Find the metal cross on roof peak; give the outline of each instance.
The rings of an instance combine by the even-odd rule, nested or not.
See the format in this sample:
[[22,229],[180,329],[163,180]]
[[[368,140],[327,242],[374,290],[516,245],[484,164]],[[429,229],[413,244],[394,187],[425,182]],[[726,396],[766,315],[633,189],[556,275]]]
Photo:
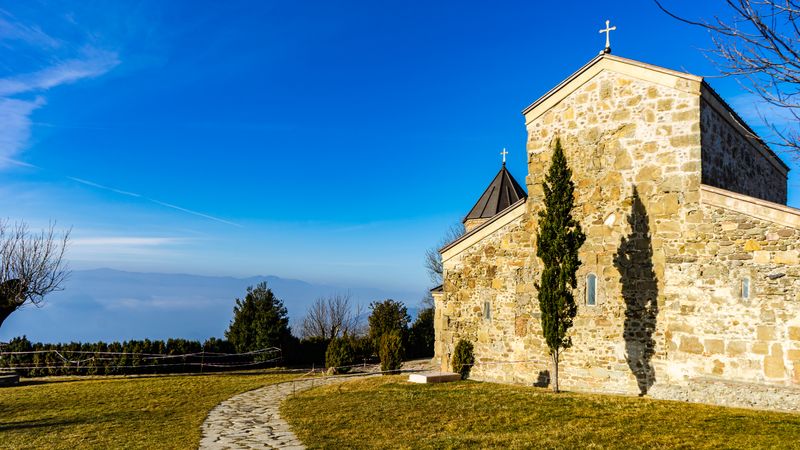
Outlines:
[[502,162],[504,166],[506,162],[506,156],[508,153],[506,149],[507,148],[503,148],[503,150],[500,154],[502,155]]
[[606,28],[599,30],[599,33],[606,33],[606,41],[604,50],[600,52],[601,54],[606,53],[611,53],[610,38],[610,32],[616,30],[616,26],[610,27],[610,20],[605,20]]

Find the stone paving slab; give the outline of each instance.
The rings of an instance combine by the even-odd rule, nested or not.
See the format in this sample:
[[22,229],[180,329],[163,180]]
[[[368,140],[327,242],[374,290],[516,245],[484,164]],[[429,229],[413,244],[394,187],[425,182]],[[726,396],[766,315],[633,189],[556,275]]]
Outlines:
[[289,424],[279,416],[279,408],[281,401],[294,393],[315,387],[343,382],[355,377],[330,377],[292,381],[271,385],[237,395],[221,403],[212,409],[202,426],[202,436],[199,448],[203,450],[240,449],[304,449],[305,447],[291,430]]

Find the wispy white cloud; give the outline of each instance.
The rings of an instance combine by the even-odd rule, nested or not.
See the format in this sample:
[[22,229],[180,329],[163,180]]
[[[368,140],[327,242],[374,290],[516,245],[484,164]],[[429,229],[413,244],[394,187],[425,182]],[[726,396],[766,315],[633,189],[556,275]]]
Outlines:
[[73,262],[90,261],[156,261],[175,257],[186,245],[191,243],[192,239],[183,237],[163,236],[153,236],[107,235],[96,235],[70,237],[68,258]]
[[205,308],[213,305],[218,302],[213,300],[201,297],[173,297],[151,296],[153,297],[141,298],[126,297],[118,298],[111,298],[103,301],[103,307],[107,309],[136,310],[148,311],[157,310],[196,310],[200,308]]
[[76,247],[93,247],[97,246],[108,247],[122,246],[126,247],[139,246],[149,247],[171,245],[179,244],[187,241],[187,238],[169,237],[151,237],[129,236],[102,236],[98,237],[71,238],[70,245]]
[[0,9],[0,45],[11,50],[11,54],[28,54],[32,52],[38,56],[38,60],[47,61],[38,70],[10,75],[0,78],[0,156],[0,168],[10,166],[10,161],[27,146],[31,138],[32,114],[47,103],[43,95],[49,90],[59,86],[101,76],[121,63],[117,52],[99,49],[82,43],[66,43],[49,35],[37,26],[23,23],[4,10]]
[[84,55],[82,57],[61,62],[32,73],[18,75],[4,78],[0,78],[0,96],[7,97],[31,92],[47,90],[57,86],[76,82],[80,80],[96,77],[106,73],[120,63],[118,56],[115,52],[104,51],[90,48],[83,50]]
[[32,26],[20,23],[17,19],[7,11],[0,9],[0,42],[7,41],[21,41],[27,44],[42,48],[57,48],[62,45],[61,41],[50,36],[37,26]]
[[24,100],[0,97],[0,130],[0,163],[0,167],[13,163],[8,159],[17,154],[26,144],[30,138],[31,124],[30,115],[45,103],[43,97],[38,97],[33,100]]

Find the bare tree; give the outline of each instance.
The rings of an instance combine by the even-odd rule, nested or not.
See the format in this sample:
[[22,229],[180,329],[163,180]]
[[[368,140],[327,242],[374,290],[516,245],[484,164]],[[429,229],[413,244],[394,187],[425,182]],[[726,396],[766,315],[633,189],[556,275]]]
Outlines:
[[800,23],[800,0],[725,0],[733,17],[728,19],[716,16],[711,20],[689,20],[674,13],[663,6],[661,1],[653,0],[661,10],[672,17],[685,23],[705,28],[711,32],[714,48],[708,51],[710,58],[719,68],[723,75],[737,77],[748,91],[762,98],[767,104],[787,113],[793,125],[786,127],[780,126],[762,114],[762,118],[776,136],[772,143],[800,155],[800,133],[797,128],[800,123]]
[[437,245],[426,250],[424,265],[431,281],[436,285],[442,284],[443,269],[441,257],[439,249],[458,239],[465,234],[465,229],[463,224],[459,223],[448,228],[445,234],[440,240]]
[[69,273],[64,257],[69,238],[69,231],[65,231],[61,237],[56,235],[54,223],[39,233],[32,233],[25,222],[16,223],[12,225],[7,221],[0,221],[0,326],[15,311],[26,304],[40,305],[48,293],[59,290]]
[[353,305],[350,293],[336,294],[325,297],[319,297],[310,305],[301,325],[301,333],[304,338],[316,337],[326,339],[331,339],[347,335],[359,334],[362,330],[359,329],[359,317],[361,313],[361,305]]

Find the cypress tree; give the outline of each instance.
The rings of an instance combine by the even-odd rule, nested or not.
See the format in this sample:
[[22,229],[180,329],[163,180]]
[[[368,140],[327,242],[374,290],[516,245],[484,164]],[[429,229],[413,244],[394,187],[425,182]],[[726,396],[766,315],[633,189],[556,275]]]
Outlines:
[[538,291],[543,333],[553,362],[553,392],[559,391],[558,378],[559,358],[561,351],[572,346],[571,338],[567,334],[572,325],[577,309],[572,290],[576,288],[576,272],[581,263],[577,252],[586,239],[579,223],[571,216],[574,205],[574,184],[571,179],[572,172],[568,165],[559,139],[557,138],[550,168],[543,183],[545,208],[539,212],[539,225],[537,233],[537,256],[542,260],[543,266],[540,282],[536,286]]

